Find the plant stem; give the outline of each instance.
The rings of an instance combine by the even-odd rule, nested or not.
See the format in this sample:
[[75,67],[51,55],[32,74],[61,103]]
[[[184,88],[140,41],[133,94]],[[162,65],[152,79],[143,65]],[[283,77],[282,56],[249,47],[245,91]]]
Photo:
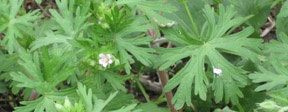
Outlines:
[[183,2],[184,5],[187,13],[189,17],[191,23],[193,27],[194,31],[199,39],[201,39],[199,33],[197,26],[194,21],[188,6],[187,3],[188,2]]
[[[169,92],[165,92],[166,100],[167,98],[168,107],[169,107],[171,112],[178,112],[174,107],[174,106],[172,102],[173,94],[170,90]],[[158,72],[158,77],[160,78],[163,89],[164,88],[168,81],[168,79],[165,71],[161,71],[157,70]],[[151,30],[148,30],[148,35],[153,36],[156,40],[157,38],[157,36],[155,32],[155,29]],[[165,0],[164,5],[165,5],[167,1]],[[161,11],[160,14],[161,15],[162,15]],[[151,44],[153,43],[149,43]],[[150,45],[152,46],[154,45]]]
[[[172,103],[173,94],[170,90],[169,92],[165,92],[166,100],[167,98],[168,107],[169,107],[171,112],[178,112],[174,107],[174,105]],[[157,74],[159,78],[161,81],[160,81],[163,88],[164,88],[168,81],[168,79],[166,75],[165,71],[161,71],[157,70],[158,72],[158,74]],[[154,37],[156,40],[157,38],[157,36],[154,29],[150,30],[148,30],[147,34]],[[149,46],[153,46],[152,43],[150,43],[151,45]]]
[[164,97],[165,98],[161,98],[156,101],[154,101],[155,104],[159,105],[159,104],[167,101],[168,100]]
[[[166,95],[168,105],[171,111],[172,112],[178,112],[174,107],[174,105],[172,103],[173,94],[170,90],[169,92],[165,92],[165,97]],[[164,88],[168,81],[168,79],[165,71],[158,71],[159,74],[158,74],[161,81],[161,83],[163,87]]]
[[166,98],[164,98],[165,93],[162,93],[159,97],[154,103],[159,104],[165,101],[167,101]]
[[[149,96],[142,85],[138,79],[138,77],[135,77],[136,83],[140,90],[144,96],[147,102],[150,102],[150,100]],[[140,74],[140,73],[139,72],[139,74]]]

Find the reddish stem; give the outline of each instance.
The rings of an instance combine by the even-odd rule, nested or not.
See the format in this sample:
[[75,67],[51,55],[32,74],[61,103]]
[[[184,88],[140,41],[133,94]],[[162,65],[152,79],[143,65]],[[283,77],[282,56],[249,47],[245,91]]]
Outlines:
[[[165,95],[167,99],[168,107],[170,108],[171,112],[179,112],[174,108],[174,104],[172,104],[173,93],[170,91],[169,92],[165,92]],[[168,79],[165,71],[158,71],[161,82],[161,83],[163,87],[164,88],[168,81]]]
[[[178,112],[174,107],[173,102],[172,104],[173,93],[170,91],[166,92],[165,91],[165,95],[167,99],[168,107],[170,108],[171,112]],[[158,69],[158,75],[161,81],[161,82],[163,89],[168,82],[168,79],[165,71],[159,71]],[[148,35],[155,37],[156,40],[157,36],[154,29],[152,30],[148,30]],[[153,46],[152,44],[151,46]]]

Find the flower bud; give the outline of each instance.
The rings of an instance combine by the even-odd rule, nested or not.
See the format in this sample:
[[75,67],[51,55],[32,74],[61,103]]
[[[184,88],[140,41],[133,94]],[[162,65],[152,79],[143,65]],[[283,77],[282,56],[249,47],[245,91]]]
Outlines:
[[70,109],[71,108],[71,104],[67,96],[65,98],[64,106],[66,109]]
[[55,107],[58,112],[60,112],[64,110],[64,108],[61,104],[55,103]]
[[270,110],[275,110],[281,108],[273,101],[267,100],[263,102],[259,104],[259,105],[261,109]]

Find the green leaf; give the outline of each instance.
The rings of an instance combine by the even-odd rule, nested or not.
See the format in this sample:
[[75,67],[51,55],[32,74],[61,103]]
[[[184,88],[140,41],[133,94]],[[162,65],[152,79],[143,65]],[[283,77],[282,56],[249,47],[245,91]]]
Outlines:
[[64,101],[66,96],[69,96],[69,98],[75,100],[79,100],[79,98],[75,90],[75,88],[70,88],[68,89],[57,91],[52,92],[42,96],[37,99],[33,101],[27,101],[19,102],[23,105],[25,105],[26,106],[16,107],[16,108],[15,112],[30,112],[34,110],[34,112],[57,112],[55,106],[55,101]]
[[[80,97],[81,101],[83,101],[85,105],[86,111],[89,112],[102,112],[105,106],[107,106],[107,104],[111,101],[112,101],[113,98],[115,98],[118,92],[115,92],[110,95],[109,96],[106,100],[99,99],[95,96],[93,96],[91,88],[90,90],[89,88],[87,93],[86,87],[87,86],[85,86],[80,83],[78,83],[78,93]],[[125,107],[123,107],[117,110],[111,112],[126,112],[132,110],[136,105],[137,104],[133,104]]]
[[[112,51],[111,49],[116,50],[112,52],[119,53],[120,59],[119,57],[120,63],[120,64],[124,65],[126,73],[129,74],[131,69],[131,68],[130,64],[134,63],[135,59],[139,61],[143,64],[147,66],[150,66],[155,55],[151,54],[156,50],[149,48],[150,43],[153,39],[153,38],[145,35],[148,29],[149,30],[153,28],[150,24],[149,26],[149,21],[147,21],[147,17],[146,17],[142,15],[134,15],[136,14],[129,11],[125,11],[129,9],[130,8],[124,7],[120,10],[116,7],[113,8],[115,9],[111,9],[111,17],[107,15],[106,15],[105,19],[109,25],[110,29],[103,29],[101,25],[97,25],[96,26],[91,28],[100,29],[98,30],[92,31],[90,32],[93,39],[93,40],[97,40],[100,44],[106,46],[100,49],[107,50],[103,52]],[[108,47],[111,45],[112,48]]]
[[155,28],[157,36],[160,37],[160,32],[157,25],[161,25],[162,26],[169,23],[172,23],[173,21],[165,17],[161,16],[159,12],[162,12],[171,13],[177,10],[173,5],[169,4],[164,4],[165,2],[165,0],[129,0],[119,0],[118,2],[117,0],[117,5],[123,5],[125,4],[142,12],[146,15],[152,24],[153,27]]
[[282,2],[286,0],[274,0],[274,1],[271,6],[271,8],[275,7],[279,2]]
[[8,91],[7,86],[8,88],[7,84],[1,81],[0,84],[0,93],[4,93]]
[[116,97],[110,102],[109,102],[105,108],[105,110],[115,110],[127,105],[131,104],[133,101],[136,101],[133,94],[126,94],[125,92],[121,92],[116,95],[118,96],[114,96]]
[[276,33],[278,37],[279,37],[282,32],[286,34],[288,34],[288,28],[287,24],[288,26],[288,20],[287,22],[288,16],[288,1],[286,1],[282,6],[281,10],[277,16],[276,25]]
[[286,106],[288,105],[288,101],[287,96],[283,95],[281,92],[277,93],[279,92],[275,92],[273,93],[269,93],[269,95],[271,98],[260,103],[258,103],[258,107],[257,110],[259,110],[261,112],[263,111],[268,112],[282,112],[286,111]]
[[33,51],[44,46],[50,45],[53,44],[57,44],[67,51],[72,49],[72,45],[69,42],[69,40],[73,40],[73,37],[67,36],[60,34],[56,34],[51,31],[48,31],[44,34],[46,34],[46,36],[35,40],[30,46],[31,46],[31,51]]
[[[269,43],[265,43],[263,48],[263,52],[265,56],[268,56],[262,60],[264,60],[263,66],[266,68],[266,67],[270,68],[271,66],[271,62],[275,61],[273,60],[275,59],[271,58],[271,55],[277,56],[277,60],[284,66],[286,66],[288,63],[287,64],[288,57],[287,59],[288,51],[288,40],[287,42],[288,37],[287,35],[282,32],[281,32],[279,36],[278,37],[279,41],[275,40],[270,40]],[[269,70],[270,72],[270,69]]]
[[[193,25],[191,24],[189,16],[187,14],[185,7],[183,3],[176,0],[167,0],[168,5],[169,4],[172,4],[177,7],[177,11],[172,13],[165,13],[162,15],[172,20],[176,21],[188,32],[193,33]],[[203,7],[208,4],[212,4],[213,3],[212,0],[185,0],[188,6],[194,21],[197,26],[198,30],[201,30],[205,22],[205,18],[203,15]]]
[[[146,19],[142,16],[138,16],[140,17],[136,17],[136,18],[130,25],[123,29],[119,32],[115,34],[115,40],[116,46],[119,52],[120,56],[120,60],[122,64],[125,64],[125,69],[127,74],[129,74],[131,69],[130,62],[134,63],[136,61],[128,54],[130,53],[138,60],[143,64],[147,66],[151,65],[152,64],[152,60],[154,57],[154,55],[150,53],[156,52],[155,51],[155,50],[148,47],[153,39],[153,37],[143,37],[146,35],[140,35],[134,38],[128,38],[127,36],[130,34],[134,33],[145,32],[149,29],[152,29],[152,27],[144,24],[148,23],[147,22]],[[139,47],[142,46],[146,46],[146,48],[144,47]]]
[[277,58],[275,55],[271,55],[271,59],[272,58],[270,61],[275,71],[276,72],[269,71],[262,67],[261,66],[259,67],[260,71],[261,72],[256,72],[249,75],[249,78],[253,80],[254,83],[260,83],[265,82],[265,84],[262,84],[255,89],[255,91],[261,91],[266,90],[268,91],[276,89],[281,89],[285,87],[283,86],[286,86],[288,79],[288,71],[281,63]]
[[[268,98],[267,94],[264,92],[255,92],[254,89],[259,85],[257,84],[253,84],[248,86],[243,89],[242,90],[245,97],[245,98],[240,99],[240,101],[239,101],[242,106],[245,111],[246,112],[253,112],[253,110],[257,107],[257,103],[263,101]],[[237,107],[235,106],[234,106],[235,108]]]
[[[19,66],[17,66],[17,61],[16,61],[18,57],[17,55],[13,55],[3,54],[1,51],[0,54],[0,61],[1,63],[0,68],[0,72],[4,72],[2,73],[8,72],[15,71],[19,70]],[[8,80],[10,80],[9,78]]]
[[148,103],[143,103],[137,106],[137,109],[142,109],[143,112],[169,112],[169,109],[167,108],[160,107],[156,104],[152,102]]
[[131,69],[130,62],[134,63],[135,62],[134,59],[127,53],[129,52],[138,60],[145,65],[148,66],[152,64],[152,60],[154,57],[154,55],[150,53],[156,52],[154,51],[156,50],[149,48],[137,47],[140,45],[149,45],[149,41],[150,42],[154,39],[151,37],[137,37],[139,38],[134,38],[128,39],[118,38],[116,41],[117,47],[119,51],[120,55],[120,61],[123,62],[124,62],[125,66],[126,73],[129,74]]
[[[3,16],[4,20],[6,19],[8,21],[4,21],[2,24],[0,20],[0,34],[2,31],[5,35],[4,39],[2,40],[1,45],[5,45],[7,50],[8,50],[9,54],[12,54],[15,50],[15,49],[19,47],[19,45],[17,41],[18,38],[24,38],[24,34],[31,35],[33,35],[33,30],[34,26],[33,22],[42,17],[38,15],[39,10],[35,10],[26,14],[22,15],[24,16],[19,16],[17,15],[20,8],[24,0],[9,0],[9,5],[8,2],[5,0],[1,0],[0,3],[1,5],[0,16]],[[2,9],[5,8],[7,9]],[[0,19],[1,21],[1,17]]]
[[120,75],[113,72],[110,72],[106,71],[99,74],[103,75],[112,86],[114,89],[118,90],[127,91],[127,90],[123,85],[124,82],[120,80],[119,79],[117,76]]
[[36,51],[33,56],[28,52],[21,48],[19,51],[20,60],[18,62],[24,69],[26,72],[25,74],[21,72],[15,72],[11,73],[12,79],[18,82],[20,82],[17,87],[25,87],[34,89],[38,92],[42,94],[53,91],[54,88],[61,82],[67,79],[73,73],[74,69],[71,65],[66,64],[69,54],[64,54],[63,52],[59,51],[57,47],[55,47],[49,54],[48,50],[47,53],[44,49],[40,58],[39,59],[39,55]]
[[93,24],[86,21],[91,14],[88,14],[88,10],[90,5],[90,1],[82,7],[77,7],[75,12],[74,5],[74,1],[76,0],[71,0],[68,6],[68,1],[66,0],[56,0],[57,5],[60,10],[61,14],[56,11],[55,9],[51,9],[49,10],[53,17],[52,19],[56,22],[59,27],[57,30],[57,32],[53,31],[47,31],[45,34],[47,35],[44,37],[36,38],[36,42],[35,40],[30,46],[32,49],[32,51],[44,46],[50,45],[56,43],[62,46],[67,51],[68,51],[72,50],[72,46],[69,42],[78,37],[78,35],[90,26]]
[[[179,60],[190,56],[190,59],[182,70],[180,71],[170,80],[168,82],[164,89],[167,91],[169,91],[178,86],[177,91],[172,101],[175,105],[175,109],[180,109],[184,105],[185,101],[189,106],[191,104],[191,100],[192,84],[194,85],[194,94],[199,95],[201,99],[205,100],[206,98],[207,88],[209,84],[209,81],[206,75],[204,65],[208,60],[210,64],[210,68],[217,68],[223,70],[221,75],[214,74],[212,88],[214,91],[215,101],[219,102],[223,99],[225,94],[225,102],[228,103],[231,101],[234,105],[238,103],[238,98],[244,96],[239,88],[244,87],[248,84],[248,79],[245,73],[247,72],[240,68],[235,66],[222,56],[221,52],[225,51],[227,53],[237,55],[243,58],[249,59],[255,62],[259,62],[258,55],[253,51],[257,51],[261,50],[258,48],[261,43],[261,40],[248,38],[246,38],[254,32],[252,27],[245,28],[245,29],[237,33],[231,35],[225,34],[233,27],[238,25],[246,18],[238,17],[233,16],[237,13],[230,7],[224,8],[224,6],[220,4],[219,11],[220,13],[218,19],[215,13],[214,14],[214,9],[207,5],[206,4],[204,11],[205,15],[208,25],[205,30],[201,31],[201,44],[193,42],[191,35],[186,30],[182,35],[174,34],[178,32],[171,32],[164,29],[163,31],[168,39],[181,41],[182,44],[178,47],[159,51],[161,54],[156,65],[160,65],[160,70],[163,70],[174,64],[174,63]],[[178,36],[180,37],[173,37]]]
[[69,8],[68,5],[68,1],[66,0],[61,0],[63,1],[56,0],[57,5],[61,12],[62,16],[56,11],[57,10],[51,9],[49,10],[53,17],[53,21],[54,19],[62,28],[67,35],[74,37],[82,30],[86,28],[91,25],[93,24],[86,22],[87,18],[91,15],[89,14],[88,13],[87,15],[90,4],[89,2],[82,7],[82,11],[79,6],[76,8],[75,17],[74,14],[74,6],[75,0],[71,0],[69,3]]
[[56,110],[54,106],[54,101],[44,96],[42,97],[41,97],[37,99],[34,101],[25,101],[21,102],[22,105],[26,105],[27,106],[17,107],[15,108],[15,112],[30,112],[34,110],[34,112],[45,112],[43,111],[50,112],[55,112]]
[[[143,112],[140,109],[133,110],[137,106],[137,104],[132,104],[121,108],[122,108],[114,111],[111,111],[111,112],[128,112],[131,111],[131,112]],[[132,110],[133,110],[133,111]]]
[[259,32],[260,27],[262,27],[265,23],[267,19],[267,18],[270,14],[270,8],[272,4],[272,0],[226,0],[228,1],[233,5],[238,12],[239,16],[245,17],[246,16],[253,15],[253,17],[247,21],[247,24],[253,26],[257,33],[258,32]]

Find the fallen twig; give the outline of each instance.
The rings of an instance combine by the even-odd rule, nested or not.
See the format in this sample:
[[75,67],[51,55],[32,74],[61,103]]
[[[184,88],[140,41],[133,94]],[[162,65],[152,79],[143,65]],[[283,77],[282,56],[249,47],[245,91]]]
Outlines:
[[271,18],[273,17],[268,17],[268,21],[269,20],[271,25],[269,26],[271,27],[267,27],[260,35],[262,37],[266,36],[276,25],[275,21]]
[[149,80],[145,79],[147,78],[142,77],[138,79],[140,80],[139,81],[150,91],[154,92],[158,94],[161,94],[162,93],[162,89],[164,88],[161,87],[161,83],[157,82],[153,82]]

